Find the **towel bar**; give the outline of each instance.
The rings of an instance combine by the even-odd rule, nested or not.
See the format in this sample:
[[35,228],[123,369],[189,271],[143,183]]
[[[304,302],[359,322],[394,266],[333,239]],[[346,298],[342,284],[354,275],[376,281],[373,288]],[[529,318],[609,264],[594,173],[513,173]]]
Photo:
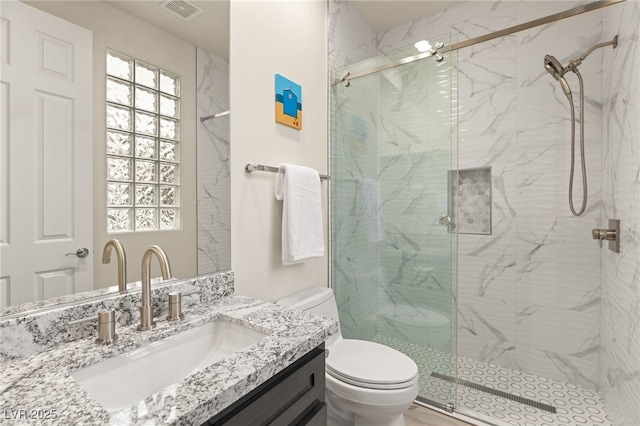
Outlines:
[[230,115],[230,111],[229,110],[207,116],[201,117],[200,118],[200,122],[202,123],[208,120],[217,118],[225,116]]
[[[255,171],[259,171],[272,172],[276,173],[280,170],[276,167],[257,164],[246,164],[245,168],[245,172],[250,173]],[[319,176],[321,180],[326,180],[330,179],[330,177],[326,175],[320,174]]]

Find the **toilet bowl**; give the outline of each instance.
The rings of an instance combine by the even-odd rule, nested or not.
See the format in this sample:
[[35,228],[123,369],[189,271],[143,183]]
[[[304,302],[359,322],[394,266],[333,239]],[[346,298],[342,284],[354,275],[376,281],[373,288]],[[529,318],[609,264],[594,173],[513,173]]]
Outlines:
[[[328,425],[344,426],[348,425],[369,426],[404,426],[403,413],[411,404],[418,394],[418,368],[413,360],[392,348],[374,342],[352,339],[343,339],[339,332],[327,340],[326,344],[329,354],[326,360],[326,399],[328,410]],[[327,288],[311,288],[280,300],[276,304],[332,318],[338,320],[337,306],[332,290]]]

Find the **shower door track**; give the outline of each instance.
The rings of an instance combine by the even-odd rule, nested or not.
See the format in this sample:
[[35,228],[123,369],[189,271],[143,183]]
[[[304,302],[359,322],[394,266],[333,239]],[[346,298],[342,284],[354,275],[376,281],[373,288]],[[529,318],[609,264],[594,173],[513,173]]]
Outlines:
[[[481,36],[455,43],[437,50],[438,53],[445,53],[458,50],[467,47],[518,32],[564,19],[619,3],[627,0],[601,0],[574,8],[561,12],[510,27]],[[333,85],[368,75],[427,58],[435,54],[430,51],[411,56],[353,74],[346,73],[331,84]]]

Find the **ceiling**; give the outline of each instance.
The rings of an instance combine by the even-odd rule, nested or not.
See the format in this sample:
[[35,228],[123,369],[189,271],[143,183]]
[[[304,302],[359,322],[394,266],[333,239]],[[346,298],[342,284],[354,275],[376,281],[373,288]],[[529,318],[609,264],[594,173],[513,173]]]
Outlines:
[[185,20],[162,7],[163,0],[103,0],[107,3],[121,10],[163,30],[179,38],[204,49],[211,53],[228,61],[229,55],[229,0],[198,0],[190,2],[202,8],[204,12],[193,17],[189,20]]
[[[229,55],[229,13],[230,9],[229,0],[189,0],[193,3],[202,8],[204,12],[187,21],[169,12],[160,6],[164,2],[160,0],[102,0],[107,3],[148,23],[160,28],[179,38],[204,49],[228,61]],[[377,33],[383,32],[421,17],[433,15],[443,10],[460,4],[462,1],[447,0],[443,1],[423,0],[352,0],[352,4]]]

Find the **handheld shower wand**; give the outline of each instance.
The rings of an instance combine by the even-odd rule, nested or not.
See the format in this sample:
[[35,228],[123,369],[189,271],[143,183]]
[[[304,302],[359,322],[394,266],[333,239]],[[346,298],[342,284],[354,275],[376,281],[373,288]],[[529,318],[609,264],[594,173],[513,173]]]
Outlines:
[[[571,157],[570,166],[569,189],[568,197],[570,210],[574,216],[579,216],[583,214],[586,208],[587,198],[587,182],[584,143],[584,100],[583,79],[577,67],[596,49],[610,45],[615,49],[618,42],[618,36],[616,35],[613,40],[597,44],[588,49],[584,54],[577,58],[569,61],[567,66],[563,67],[559,61],[552,55],[546,55],[544,58],[544,64],[545,70],[551,74],[559,83],[570,104],[571,120]],[[576,211],[573,204],[573,189],[575,162],[575,111],[572,93],[569,85],[564,76],[569,71],[573,72],[578,77],[580,89],[580,149],[582,180],[583,185],[582,204],[578,212]]]
[[563,91],[567,97],[567,98],[571,99],[572,95],[570,87],[567,81],[563,76],[568,70],[567,68],[563,68],[559,61],[555,57],[551,55],[546,55],[544,58],[544,67],[556,80],[560,82]]

